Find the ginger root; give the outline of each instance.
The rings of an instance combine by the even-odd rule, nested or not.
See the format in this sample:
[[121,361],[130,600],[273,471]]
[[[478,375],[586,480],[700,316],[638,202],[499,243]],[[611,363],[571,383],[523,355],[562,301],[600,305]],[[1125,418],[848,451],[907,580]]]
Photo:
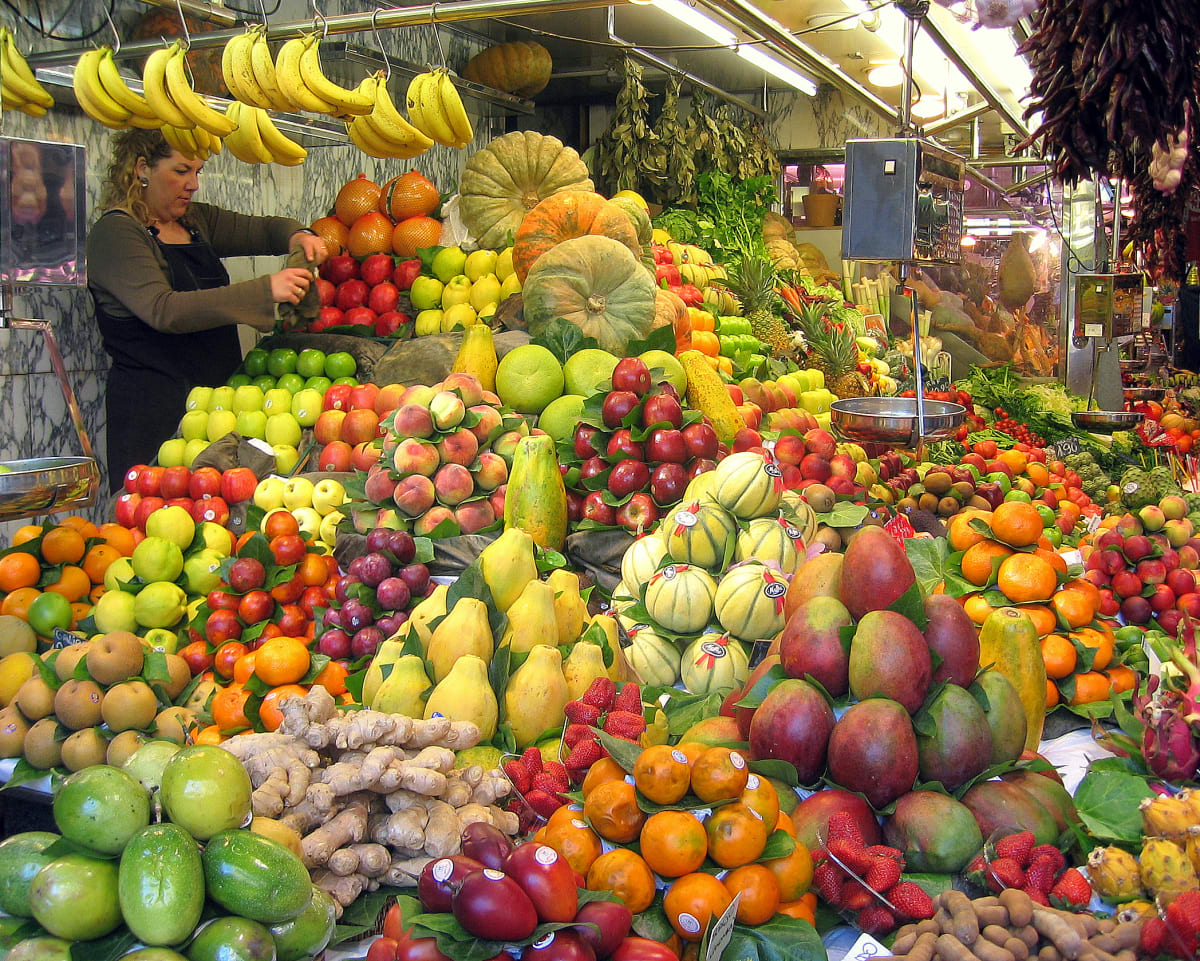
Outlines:
[[361,841],[367,831],[368,810],[365,804],[355,803],[349,805],[337,814],[334,818],[303,838],[301,844],[304,863],[309,867],[326,864],[334,852],[347,845]]

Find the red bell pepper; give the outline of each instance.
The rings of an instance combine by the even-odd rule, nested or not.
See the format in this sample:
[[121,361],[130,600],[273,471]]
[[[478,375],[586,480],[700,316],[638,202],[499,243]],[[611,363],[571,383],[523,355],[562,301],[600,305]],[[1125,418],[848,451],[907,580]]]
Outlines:
[[656,280],[660,282],[664,280],[668,283],[668,290],[681,285],[681,280],[678,267],[669,262],[656,264]]
[[696,285],[690,284],[682,284],[676,288],[674,286],[667,288],[678,295],[688,307],[699,307],[703,302],[703,293]]

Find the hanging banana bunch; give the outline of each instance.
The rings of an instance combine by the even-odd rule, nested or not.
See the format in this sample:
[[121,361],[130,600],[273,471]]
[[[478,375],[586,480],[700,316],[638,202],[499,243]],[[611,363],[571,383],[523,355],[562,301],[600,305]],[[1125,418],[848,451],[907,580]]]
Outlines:
[[12,32],[7,26],[0,27],[0,104],[4,110],[15,109],[34,117],[42,117],[53,104],[52,98],[38,80],[22,54],[17,50]]
[[256,24],[244,33],[230,39],[223,48],[221,65],[223,81],[233,97],[242,103],[252,107],[285,111],[292,109],[279,90],[275,75],[275,65],[262,27]]
[[351,90],[342,87],[325,76],[320,65],[319,54],[321,39],[314,33],[303,37],[291,39],[280,48],[275,61],[274,77],[283,99],[290,104],[290,109],[324,114],[345,119],[370,113],[374,106],[374,101],[359,89]]
[[204,160],[222,151],[222,140],[202,127],[181,128],[165,124],[160,128],[164,138],[175,150],[192,160]]
[[406,106],[411,125],[431,140],[444,146],[462,149],[474,138],[474,132],[459,94],[447,70],[442,67],[414,77],[409,85],[406,96]]
[[375,106],[370,114],[356,117],[346,125],[351,141],[364,153],[379,159],[411,159],[425,153],[435,142],[401,115],[395,106],[387,89],[387,78],[381,71],[365,79],[359,86],[359,91],[373,98]]
[[248,164],[275,163],[286,166],[294,166],[303,162],[307,155],[306,150],[280,132],[265,109],[236,101],[230,104],[226,114],[238,126],[225,140],[225,145],[233,156]]

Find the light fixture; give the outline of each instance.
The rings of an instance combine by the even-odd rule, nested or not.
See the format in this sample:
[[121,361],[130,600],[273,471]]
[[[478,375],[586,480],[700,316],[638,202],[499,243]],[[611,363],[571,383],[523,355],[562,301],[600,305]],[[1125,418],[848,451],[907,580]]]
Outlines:
[[964,234],[960,241],[960,245],[964,248],[973,248],[977,242],[975,237],[970,234]]
[[1034,229],[1033,236],[1029,248],[1030,253],[1036,252],[1046,245],[1047,239],[1047,231],[1040,229]]
[[713,19],[682,0],[650,0],[653,6],[696,31],[724,46],[735,46],[738,42],[738,38],[734,33]]
[[928,119],[940,116],[945,112],[945,102],[941,97],[923,96],[912,105],[912,115],[922,119]]
[[742,45],[737,47],[737,52],[739,56],[780,80],[809,96],[815,96],[817,92],[816,84],[810,79],[797,71],[766,54],[756,46]]
[[905,73],[898,62],[886,62],[871,67],[867,73],[867,81],[873,86],[881,88],[889,88],[901,86],[905,79]]

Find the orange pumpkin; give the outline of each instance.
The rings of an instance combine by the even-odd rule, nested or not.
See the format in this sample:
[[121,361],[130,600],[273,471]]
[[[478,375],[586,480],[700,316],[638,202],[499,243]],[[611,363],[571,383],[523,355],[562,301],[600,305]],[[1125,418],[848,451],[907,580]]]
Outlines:
[[553,195],[541,201],[525,215],[516,233],[513,246],[513,267],[523,285],[530,270],[541,255],[562,241],[589,235],[607,236],[624,244],[639,260],[642,252],[633,224],[623,209],[596,193],[584,191],[570,191]]
[[687,307],[678,295],[661,288],[656,291],[655,318],[651,329],[671,325],[675,336],[677,353],[687,348],[691,335],[691,323]]
[[470,81],[511,93],[522,98],[532,97],[543,90],[549,81],[553,64],[549,53],[541,44],[531,41],[515,41],[490,47],[471,58],[464,70],[464,77]]

